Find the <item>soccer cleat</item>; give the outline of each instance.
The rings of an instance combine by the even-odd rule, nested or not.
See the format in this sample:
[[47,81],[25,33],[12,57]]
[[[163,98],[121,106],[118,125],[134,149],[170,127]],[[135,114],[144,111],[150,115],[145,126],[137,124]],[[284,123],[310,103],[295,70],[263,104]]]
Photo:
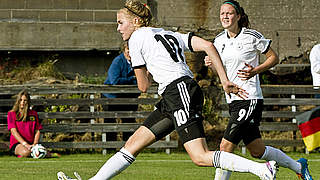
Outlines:
[[75,177],[79,180],[82,180],[81,176],[76,172],[74,172]]
[[276,176],[277,168],[278,168],[276,162],[274,161],[268,161],[270,162],[266,162],[265,165],[264,170],[263,168],[262,173],[260,177],[261,180],[276,180]]
[[297,162],[301,164],[301,174],[297,174],[299,178],[303,179],[304,180],[313,180],[313,179],[308,169],[308,164],[307,162],[308,160],[304,158],[300,158]]
[[66,173],[64,173],[60,171],[60,172],[57,173],[58,180],[80,180],[77,178],[78,179],[74,179],[66,175],[64,174]]

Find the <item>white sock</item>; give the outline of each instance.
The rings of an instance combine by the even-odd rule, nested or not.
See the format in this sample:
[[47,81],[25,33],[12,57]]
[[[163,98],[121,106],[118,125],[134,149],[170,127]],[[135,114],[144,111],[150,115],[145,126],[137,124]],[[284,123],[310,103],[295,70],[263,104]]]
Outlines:
[[102,166],[98,172],[94,177],[90,178],[90,180],[107,180],[115,176],[120,173],[128,167],[134,162],[135,158],[132,154],[125,149],[124,148],[120,148],[122,149],[114,155]]
[[266,146],[265,152],[261,158],[268,161],[273,160],[277,162],[277,164],[283,167],[288,168],[292,170],[297,173],[301,173],[301,164],[297,162],[285,154],[285,153],[278,149],[274,148],[270,146]]
[[215,176],[214,180],[229,180],[229,179],[231,175],[231,171],[220,169],[222,168],[216,168],[215,175]]
[[214,151],[213,156],[213,163],[214,167],[219,168],[220,168],[231,171],[244,172],[249,172],[254,174],[260,177],[261,173],[261,169],[265,167],[265,164],[261,163],[258,163],[250,160],[231,153],[220,151]]

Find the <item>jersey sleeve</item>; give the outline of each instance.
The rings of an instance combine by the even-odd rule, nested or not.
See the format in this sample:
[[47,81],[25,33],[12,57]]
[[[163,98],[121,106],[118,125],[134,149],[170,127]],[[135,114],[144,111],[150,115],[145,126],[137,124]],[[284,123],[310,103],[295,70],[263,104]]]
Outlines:
[[320,74],[320,43],[319,45],[315,45],[312,49],[310,53],[310,56],[311,68],[313,72]]
[[8,125],[8,129],[10,132],[10,129],[15,128],[16,128],[16,124],[15,123],[16,117],[14,112],[8,112],[7,121]]
[[147,33],[144,31],[135,31],[131,36],[129,40],[129,54],[131,58],[132,68],[138,68],[144,66],[146,66],[146,63],[143,57],[142,51],[143,47],[143,43],[145,39],[145,34],[143,33]]
[[189,51],[193,52],[193,49],[191,44],[191,40],[194,35],[194,33],[192,32],[185,34],[181,34],[183,33],[176,32],[176,34],[178,34],[181,38],[183,42],[183,45],[184,49]]
[[270,48],[271,42],[273,42],[269,39],[265,39],[265,37],[260,33],[256,31],[255,32],[257,35],[256,40],[256,44],[257,50],[258,50],[263,54],[267,53]]
[[42,130],[43,128],[42,123],[41,125],[38,115],[39,114],[35,111],[33,111],[34,116],[35,114],[36,120],[36,125],[35,129],[38,130]]

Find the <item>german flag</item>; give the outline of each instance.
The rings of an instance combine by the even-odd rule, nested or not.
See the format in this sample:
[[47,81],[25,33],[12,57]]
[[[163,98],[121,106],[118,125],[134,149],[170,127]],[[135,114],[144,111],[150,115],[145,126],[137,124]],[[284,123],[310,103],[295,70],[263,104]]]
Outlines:
[[306,146],[308,151],[311,151],[318,147],[320,147],[320,106],[309,111],[303,113],[297,116],[296,117],[298,125],[299,128],[302,135],[303,140]]

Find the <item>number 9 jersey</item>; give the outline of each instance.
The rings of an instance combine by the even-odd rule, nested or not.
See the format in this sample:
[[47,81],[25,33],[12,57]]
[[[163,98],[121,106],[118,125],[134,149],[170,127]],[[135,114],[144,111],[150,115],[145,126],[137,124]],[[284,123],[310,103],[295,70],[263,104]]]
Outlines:
[[142,27],[135,31],[134,31],[129,40],[129,53],[131,57],[132,67],[137,68],[145,66],[152,75],[154,80],[159,84],[158,91],[160,95],[164,92],[166,86],[175,80],[181,77],[186,76],[193,78],[193,75],[186,63],[185,56],[184,54],[185,50],[192,51],[191,43],[192,33],[184,34],[170,31],[166,31],[162,28]]

